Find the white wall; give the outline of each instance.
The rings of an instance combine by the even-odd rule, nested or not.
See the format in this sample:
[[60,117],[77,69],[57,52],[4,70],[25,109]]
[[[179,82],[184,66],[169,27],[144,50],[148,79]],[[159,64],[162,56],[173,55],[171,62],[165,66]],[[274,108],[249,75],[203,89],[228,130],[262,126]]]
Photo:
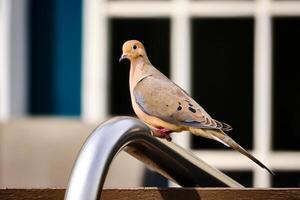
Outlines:
[[[71,170],[75,159],[82,145],[89,134],[96,126],[96,124],[86,124],[74,119],[50,118],[31,118],[29,119],[14,120],[7,123],[0,124],[0,188],[66,188]],[[116,159],[115,159],[109,171],[104,187],[134,187],[141,186],[141,183],[144,165],[123,151]]]

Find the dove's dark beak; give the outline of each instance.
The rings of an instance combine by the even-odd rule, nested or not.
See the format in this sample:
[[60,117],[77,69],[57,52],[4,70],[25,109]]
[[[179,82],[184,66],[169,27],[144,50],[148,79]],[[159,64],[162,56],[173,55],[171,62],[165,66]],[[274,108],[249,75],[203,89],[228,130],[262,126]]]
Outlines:
[[119,62],[120,62],[126,59],[129,59],[127,54],[125,54],[123,53],[119,60]]

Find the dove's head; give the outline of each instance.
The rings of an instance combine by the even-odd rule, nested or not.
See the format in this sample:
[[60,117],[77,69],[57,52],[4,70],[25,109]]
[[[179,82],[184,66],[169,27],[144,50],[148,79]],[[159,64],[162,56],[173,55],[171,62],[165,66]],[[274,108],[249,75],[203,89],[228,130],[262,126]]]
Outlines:
[[148,60],[145,49],[143,45],[140,41],[136,40],[129,40],[125,42],[122,47],[122,55],[119,60],[120,61],[127,59],[131,61],[131,62],[137,60],[135,59],[143,58]]

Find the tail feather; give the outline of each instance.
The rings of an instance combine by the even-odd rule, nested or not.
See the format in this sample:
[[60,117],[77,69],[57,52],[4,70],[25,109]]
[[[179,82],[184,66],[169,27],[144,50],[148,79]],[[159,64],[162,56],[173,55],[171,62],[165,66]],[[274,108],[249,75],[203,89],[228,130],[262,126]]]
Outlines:
[[252,155],[246,150],[238,144],[235,141],[222,131],[220,130],[201,130],[197,129],[197,130],[194,129],[190,131],[195,135],[213,139],[225,145],[226,146],[230,147],[237,151],[246,156],[257,164],[261,167],[267,170],[270,174],[275,175],[274,172],[267,167],[265,165]]
[[270,174],[275,175],[273,171],[271,170],[256,158],[252,155],[246,150],[238,144],[231,138],[223,132],[221,132],[211,131],[213,135],[235,150],[236,150],[242,154],[246,156],[257,164],[261,167],[267,170]]

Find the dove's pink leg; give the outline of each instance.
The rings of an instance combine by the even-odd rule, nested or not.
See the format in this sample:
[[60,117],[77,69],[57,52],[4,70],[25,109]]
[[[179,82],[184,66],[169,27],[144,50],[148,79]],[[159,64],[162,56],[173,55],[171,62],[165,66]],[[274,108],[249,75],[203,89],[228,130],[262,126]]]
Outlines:
[[169,141],[173,140],[172,139],[169,134],[173,132],[172,130],[165,128],[157,128],[155,131],[155,136],[162,138],[164,138]]

